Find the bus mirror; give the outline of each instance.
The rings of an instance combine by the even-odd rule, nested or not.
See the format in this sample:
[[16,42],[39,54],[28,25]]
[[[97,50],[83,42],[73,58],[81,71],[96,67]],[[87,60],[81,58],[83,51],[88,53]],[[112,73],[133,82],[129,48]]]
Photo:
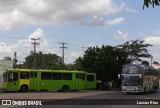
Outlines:
[[119,74],[118,74],[118,78],[119,80],[121,75]]
[[140,78],[143,76],[139,75],[139,79]]

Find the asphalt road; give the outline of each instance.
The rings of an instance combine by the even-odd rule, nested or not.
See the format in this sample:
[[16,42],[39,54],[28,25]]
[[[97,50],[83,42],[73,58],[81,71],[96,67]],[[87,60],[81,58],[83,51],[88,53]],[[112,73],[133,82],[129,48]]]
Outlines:
[[[43,106],[30,106],[28,107],[44,108],[44,107],[51,108],[136,108],[134,107],[143,108],[141,107],[148,108],[159,108],[160,106],[160,91],[159,91],[156,93],[139,94],[135,94],[127,95],[119,91],[104,91],[95,95],[82,96],[69,98],[70,99],[56,99],[46,100],[43,102]],[[69,94],[72,95],[72,93]],[[144,104],[139,104],[142,103]],[[77,93],[79,93],[78,91]],[[15,105],[14,107],[16,107]],[[27,107],[29,106],[25,106]]]

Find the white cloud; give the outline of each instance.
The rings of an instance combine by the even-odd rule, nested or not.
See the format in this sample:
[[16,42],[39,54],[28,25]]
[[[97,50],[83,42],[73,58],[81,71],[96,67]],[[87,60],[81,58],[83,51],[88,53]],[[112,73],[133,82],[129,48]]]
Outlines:
[[[23,61],[24,61],[25,57],[29,55],[31,50],[32,51],[34,50],[31,38],[38,38],[40,39],[36,41],[41,44],[39,45],[37,45],[37,49],[36,52],[42,51],[44,53],[53,53],[58,55],[61,56],[61,54],[58,54],[57,50],[56,49],[51,47],[51,43],[50,39],[47,39],[43,30],[44,29],[39,28],[38,27],[35,31],[28,36],[28,40],[27,38],[25,39],[21,39],[17,41],[17,43],[10,45],[8,45],[4,42],[0,42],[0,59],[2,59],[7,56],[11,57],[12,59],[15,51],[16,53],[17,51],[17,59],[20,61],[18,62]],[[74,51],[72,50],[68,52],[65,55],[65,63],[73,63],[74,60],[80,56],[82,56],[82,52],[80,51]]]
[[66,64],[71,63],[73,63],[78,57],[82,56],[82,53],[80,53],[76,51],[70,51],[68,52],[69,54],[66,53],[65,56],[65,62]]
[[118,39],[123,39],[124,40],[128,39],[128,33],[120,31],[121,30],[117,30],[114,34],[114,37]]
[[[94,24],[92,25],[96,26],[103,25],[103,26],[108,25],[113,25],[118,24],[124,20],[124,18],[123,17],[112,19],[108,21],[107,19],[103,19],[102,17],[110,15],[114,15],[124,10],[125,5],[123,2],[119,4],[115,4],[113,0],[34,0],[36,1],[30,0],[15,0],[13,1],[5,1],[1,2],[2,8],[1,6],[0,15],[0,29],[6,30],[19,28],[27,25],[44,24],[50,24],[54,25],[57,24],[62,24],[68,22],[74,22],[78,24],[82,21],[86,21],[84,19],[88,18],[92,20]],[[95,20],[92,16],[98,16],[99,20]],[[89,24],[87,23],[81,23],[84,24]],[[10,4],[11,5],[6,5],[6,4]]]
[[154,45],[160,45],[160,37],[156,36],[149,36],[151,37],[147,37],[143,40],[145,40],[145,44],[146,43]]
[[135,12],[137,11],[131,8],[127,7],[126,6],[125,11],[133,13],[137,13]]
[[119,24],[124,21],[125,18],[122,17],[113,19],[111,20],[106,20],[97,16],[94,16],[92,20],[91,18],[91,21],[81,21],[78,23],[82,25],[95,26],[104,26],[109,27]]
[[16,51],[18,55],[18,59],[21,60],[23,59],[24,61],[24,57],[28,56],[30,53],[30,51],[33,51],[33,47],[32,43],[31,38],[39,38],[41,39],[36,41],[40,43],[41,44],[37,46],[37,52],[40,51],[44,52],[45,53],[49,53],[54,52],[54,49],[47,50],[49,49],[49,47],[50,41],[46,39],[45,35],[43,30],[39,28],[37,28],[36,31],[34,31],[30,36],[29,34],[28,39],[22,39],[18,40],[18,42],[12,45],[8,46],[7,46],[5,42],[0,42],[0,53],[3,53],[1,54],[1,58],[2,58],[6,56],[10,56],[13,57],[13,53]]
[[141,36],[144,36],[144,41],[145,43],[153,45],[153,46],[148,48],[149,52],[153,57],[153,60],[160,62],[160,57],[159,59],[160,51],[160,41],[159,30],[155,30],[157,31],[154,31],[152,35],[148,35],[144,34]]
[[106,21],[106,23],[105,24],[109,26],[116,25],[122,22],[122,20],[123,22],[125,18],[121,17],[119,18],[117,18],[110,21]]

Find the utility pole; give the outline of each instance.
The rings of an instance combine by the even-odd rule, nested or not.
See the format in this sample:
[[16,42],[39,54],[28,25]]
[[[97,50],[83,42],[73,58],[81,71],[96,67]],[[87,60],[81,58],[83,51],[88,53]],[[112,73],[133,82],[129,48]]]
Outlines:
[[14,52],[14,56],[13,63],[13,68],[16,68],[17,60],[17,52]]
[[84,48],[86,47],[81,46],[83,47],[81,47],[83,52],[83,57],[84,55]]
[[151,54],[151,65],[152,67],[152,62],[153,56]]
[[63,46],[68,43],[61,42],[60,44],[62,44],[62,47],[59,48],[62,48],[62,68],[64,71],[64,49],[68,47]]
[[34,60],[33,65],[34,63],[34,69],[36,69],[36,46],[40,44],[36,41],[40,39],[41,38],[32,38],[30,39],[34,41],[32,43],[34,47]]

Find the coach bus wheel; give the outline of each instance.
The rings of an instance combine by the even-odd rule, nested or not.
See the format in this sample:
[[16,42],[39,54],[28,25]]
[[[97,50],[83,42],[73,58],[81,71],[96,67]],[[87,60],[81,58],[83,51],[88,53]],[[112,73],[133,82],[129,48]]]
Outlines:
[[144,91],[143,93],[146,94],[146,88],[145,86]]
[[157,91],[157,87],[154,87],[154,93],[158,92]]
[[127,96],[128,95],[132,94],[130,92],[126,92]]
[[28,86],[26,85],[22,85],[20,91],[23,92],[27,92],[28,88]]
[[64,92],[68,92],[69,91],[69,87],[66,85],[65,84],[62,88],[63,93]]

